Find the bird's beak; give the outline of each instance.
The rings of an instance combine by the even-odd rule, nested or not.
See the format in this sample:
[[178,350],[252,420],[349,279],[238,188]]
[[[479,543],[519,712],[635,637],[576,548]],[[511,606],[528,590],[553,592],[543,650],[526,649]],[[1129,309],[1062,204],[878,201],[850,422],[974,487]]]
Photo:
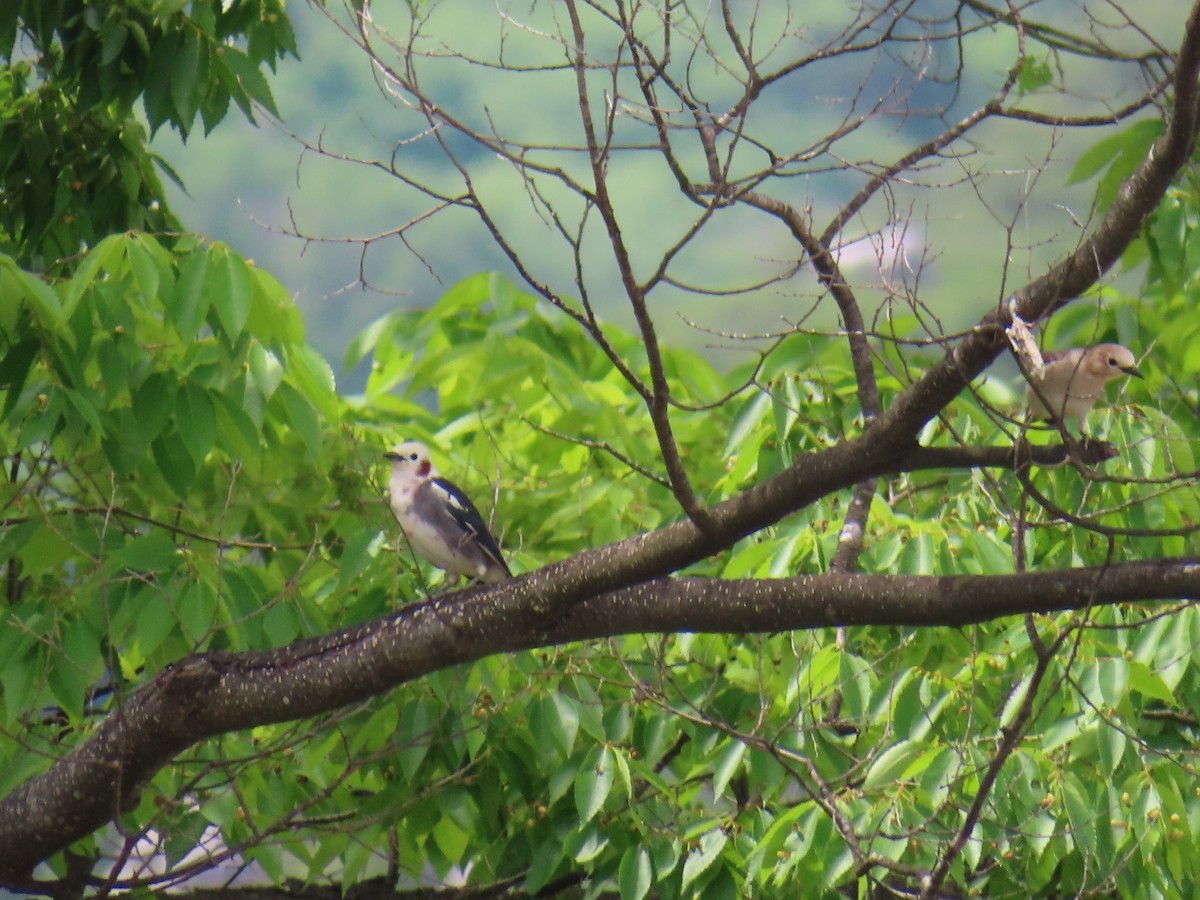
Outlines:
[[394,461],[400,459],[400,455],[392,451],[388,451],[383,454],[383,456],[385,459]]
[[1132,365],[1127,367],[1121,367],[1126,374],[1131,376],[1144,379],[1144,375],[1136,365]]

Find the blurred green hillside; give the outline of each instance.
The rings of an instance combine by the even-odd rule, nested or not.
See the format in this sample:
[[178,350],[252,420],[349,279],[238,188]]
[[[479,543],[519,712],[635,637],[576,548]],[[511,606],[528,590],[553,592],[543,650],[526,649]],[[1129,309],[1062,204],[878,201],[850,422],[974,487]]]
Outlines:
[[[393,237],[363,255],[361,245],[344,240],[381,234],[425,212],[430,202],[385,173],[307,153],[287,131],[342,154],[385,159],[398,142],[404,165],[438,179],[446,164],[434,140],[419,140],[413,115],[382,95],[366,56],[317,8],[295,2],[291,7],[302,58],[283,63],[272,83],[284,125],[229,117],[207,138],[196,132],[186,145],[164,128],[154,146],[185,180],[187,196],[171,187],[175,210],[189,227],[228,242],[277,276],[297,298],[312,339],[339,372],[346,342],[362,327],[397,306],[428,306],[449,286],[473,272],[496,269],[517,277],[472,213],[443,211],[406,235],[412,250]],[[959,159],[955,186],[893,198],[893,209],[869,208],[860,232],[882,229],[874,249],[866,241],[844,251],[857,261],[845,267],[864,295],[885,299],[876,256],[883,254],[889,287],[915,294],[950,330],[973,319],[1075,242],[1088,217],[1095,184],[1065,184],[1079,155],[1113,129],[1063,132],[1001,119],[984,130],[977,152]],[[960,83],[948,78],[950,60],[928,60],[928,78],[899,89],[909,114],[880,115],[849,142],[878,159],[894,159],[996,90],[1013,60],[1013,49],[1002,37],[975,36],[969,50],[972,65]],[[492,68],[445,65],[433,92],[458,105],[486,113],[502,132],[532,134],[548,143],[579,143],[581,130],[571,73],[511,76]],[[806,271],[786,283],[735,299],[655,293],[659,327],[668,341],[705,349],[722,368],[744,360],[745,352],[716,349],[730,342],[698,328],[744,333],[777,328],[806,316],[819,292]],[[839,124],[847,95],[895,92],[902,66],[857,55],[821,69],[822,82],[801,82],[805,95],[767,95],[755,110],[755,125],[782,145],[800,148]],[[747,210],[681,258],[689,283],[724,289],[765,272],[785,272],[799,254],[795,242],[775,222]],[[665,235],[675,234],[696,208],[679,197],[670,174],[656,153],[624,155],[610,169],[622,179],[625,227],[641,229],[630,242],[655,259]],[[553,273],[555,287],[573,295],[572,261],[530,208],[524,189],[507,164],[468,148],[476,182],[504,208],[528,252]],[[819,229],[856,187],[856,175],[833,172],[789,182],[790,199],[804,198]],[[631,321],[607,247],[596,241],[588,257],[589,275],[607,288],[591,295],[602,317],[626,326]],[[446,14],[445,38],[457,49],[485,52],[496,44],[498,12],[490,5],[479,15]],[[1127,85],[1099,66],[1081,105],[1118,107],[1131,92],[1137,67],[1127,68]],[[1072,26],[1073,4],[1038,6],[1045,20]],[[827,304],[804,323],[812,328],[837,326]],[[1172,17],[1158,6],[1142,11],[1148,31]],[[509,37],[512,54],[545,52]],[[287,234],[294,226],[306,235],[335,242],[305,241]],[[357,390],[362,376],[342,377],[342,389]],[[1022,209],[1022,198],[1038,184],[1037,201]],[[810,42],[821,39],[820,26],[813,26]],[[940,107],[941,117],[919,114]],[[360,284],[360,266],[372,290]]]

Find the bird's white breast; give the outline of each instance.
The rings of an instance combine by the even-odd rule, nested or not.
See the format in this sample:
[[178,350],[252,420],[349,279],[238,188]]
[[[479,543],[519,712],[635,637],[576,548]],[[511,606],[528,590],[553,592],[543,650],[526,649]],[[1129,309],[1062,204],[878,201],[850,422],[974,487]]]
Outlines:
[[464,554],[461,542],[457,544],[448,543],[445,537],[434,524],[427,522],[414,512],[415,494],[426,482],[394,474],[389,483],[389,498],[391,507],[406,537],[416,552],[434,565],[452,574],[476,578],[483,577],[487,572],[486,561],[477,561]]

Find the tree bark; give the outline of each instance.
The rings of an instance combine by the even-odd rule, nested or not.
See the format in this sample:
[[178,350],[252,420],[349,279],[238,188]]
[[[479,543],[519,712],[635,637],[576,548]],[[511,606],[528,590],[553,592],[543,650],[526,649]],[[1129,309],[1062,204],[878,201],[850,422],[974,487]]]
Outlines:
[[85,743],[0,802],[0,883],[21,888],[38,862],[98,828],[136,801],[138,789],[160,768],[192,744],[224,732],[318,715],[362,700],[435,671],[495,654],[625,634],[662,631],[751,633],[839,626],[961,626],[1009,615],[1053,612],[1145,600],[1200,600],[1200,557],[998,576],[922,576],[826,574],[762,580],[659,578],[577,603],[560,615],[549,615],[520,597],[545,577],[538,571],[507,584],[475,588],[406,607],[393,616],[272,651],[234,654],[210,653],[190,657],[159,673],[112,712]]

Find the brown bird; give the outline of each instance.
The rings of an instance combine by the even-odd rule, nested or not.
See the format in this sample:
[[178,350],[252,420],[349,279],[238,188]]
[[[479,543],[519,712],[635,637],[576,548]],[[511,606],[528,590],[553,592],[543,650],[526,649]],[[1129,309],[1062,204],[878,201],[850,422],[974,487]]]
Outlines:
[[1040,377],[1031,376],[1031,385],[1027,392],[1027,402],[1032,418],[1063,421],[1069,418],[1078,419],[1082,431],[1083,421],[1094,406],[1104,395],[1107,383],[1123,376],[1144,377],[1137,366],[1135,357],[1129,349],[1119,344],[1105,343],[1086,348],[1072,348],[1049,353],[1044,356],[1045,369]]

